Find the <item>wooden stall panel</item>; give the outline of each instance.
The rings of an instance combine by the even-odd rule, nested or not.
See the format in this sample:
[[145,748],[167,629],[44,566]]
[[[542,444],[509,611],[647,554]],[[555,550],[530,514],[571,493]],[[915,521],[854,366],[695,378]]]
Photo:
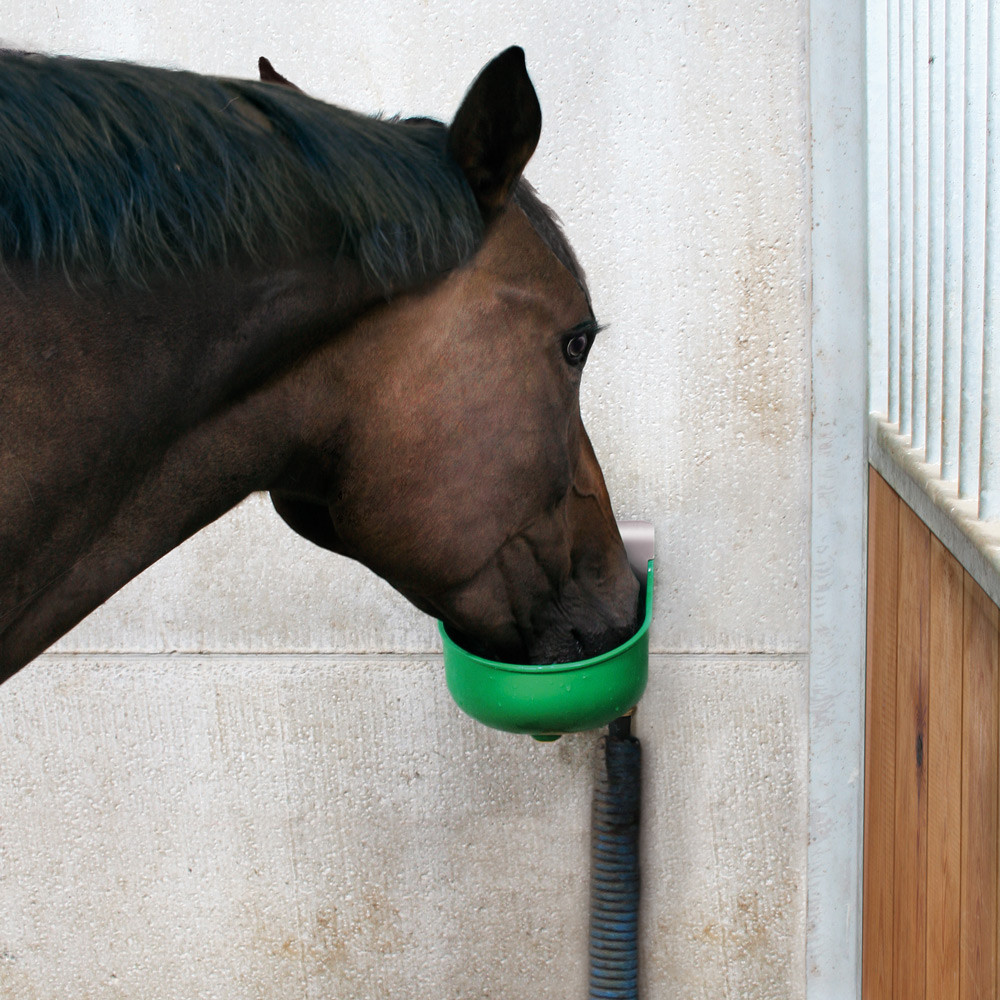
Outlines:
[[998,716],[997,609],[966,572],[964,578],[963,663],[962,796],[961,998],[990,1000],[997,996],[997,954]]
[[925,995],[927,832],[927,727],[929,679],[929,599],[930,531],[905,504],[899,506],[899,576],[897,626],[895,783],[894,942],[893,996],[899,1000],[923,1000]]
[[866,712],[863,959],[862,963],[863,995],[867,1000],[889,1000],[892,995],[895,753],[896,689],[896,638],[898,575],[898,540],[899,498],[873,470],[870,475],[869,524]]
[[951,555],[875,472],[870,476],[869,521],[862,995],[865,1000],[1000,1000],[1000,612]]
[[935,536],[930,537],[930,692],[928,708],[927,790],[927,928],[926,997],[935,1000],[960,1000],[960,894],[962,810],[962,738],[963,618],[964,570]]

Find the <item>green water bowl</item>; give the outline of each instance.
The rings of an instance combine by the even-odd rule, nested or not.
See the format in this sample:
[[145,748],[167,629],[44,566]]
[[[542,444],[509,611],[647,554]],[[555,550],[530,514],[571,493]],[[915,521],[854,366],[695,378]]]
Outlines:
[[446,682],[453,699],[466,714],[490,727],[509,732],[532,735],[539,740],[556,740],[561,734],[600,728],[634,708],[644,691],[648,676],[649,631],[652,613],[654,562],[648,559],[643,587],[644,617],[636,633],[621,646],[592,658],[573,662],[537,665],[511,664],[482,658],[466,651],[451,638],[443,624],[438,623],[443,642]]

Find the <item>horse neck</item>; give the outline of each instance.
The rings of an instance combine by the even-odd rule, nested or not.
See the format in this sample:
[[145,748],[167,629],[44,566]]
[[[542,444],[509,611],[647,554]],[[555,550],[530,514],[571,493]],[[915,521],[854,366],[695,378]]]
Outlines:
[[55,287],[27,298],[0,295],[0,314],[10,319],[2,345],[19,364],[5,366],[4,380],[14,378],[0,395],[0,426],[18,443],[0,468],[0,496],[5,522],[0,547],[0,680],[32,658],[155,560],[255,490],[268,488],[295,446],[282,373],[362,310],[373,291],[300,268],[242,284],[226,276],[215,288],[189,286],[110,298],[75,294]]
[[130,484],[111,509],[110,504],[99,519],[91,518],[82,532],[78,521],[58,519],[51,526],[52,533],[21,563],[15,596],[0,605],[0,681],[21,667],[155,561],[236,504],[259,485],[259,479],[281,463],[283,442],[266,435],[276,422],[265,413],[269,393],[257,393],[202,422],[166,446],[140,479]]
[[[191,283],[161,287],[146,293],[135,293],[123,300],[122,327],[111,335],[129,338],[128,326],[137,315],[147,318],[149,354],[145,367],[164,391],[160,412],[181,423],[197,421],[237,395],[248,392],[288,368],[383,296],[383,290],[364,280],[355,264],[315,259],[264,272],[229,271]],[[180,407],[171,405],[169,400],[181,401]]]

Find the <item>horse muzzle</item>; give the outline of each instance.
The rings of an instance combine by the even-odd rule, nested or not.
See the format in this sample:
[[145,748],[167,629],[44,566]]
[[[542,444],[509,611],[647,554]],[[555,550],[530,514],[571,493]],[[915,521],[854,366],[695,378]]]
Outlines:
[[538,632],[526,642],[528,662],[539,664],[570,662],[596,657],[620,646],[635,634],[642,621],[639,581],[628,570],[616,584],[613,598],[608,600],[588,592],[571,580],[540,625]]

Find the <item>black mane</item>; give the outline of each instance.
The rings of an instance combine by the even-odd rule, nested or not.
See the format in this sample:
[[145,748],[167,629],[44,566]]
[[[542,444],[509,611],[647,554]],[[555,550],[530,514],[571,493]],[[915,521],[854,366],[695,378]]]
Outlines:
[[422,277],[452,268],[476,251],[482,236],[482,220],[470,188],[445,151],[446,127],[429,119],[383,120],[336,108],[285,87],[123,64],[0,52],[0,261],[61,269],[73,279],[143,281],[161,271],[186,272],[240,260],[273,260],[293,251],[318,250],[355,258],[368,276],[388,288],[418,282]]

